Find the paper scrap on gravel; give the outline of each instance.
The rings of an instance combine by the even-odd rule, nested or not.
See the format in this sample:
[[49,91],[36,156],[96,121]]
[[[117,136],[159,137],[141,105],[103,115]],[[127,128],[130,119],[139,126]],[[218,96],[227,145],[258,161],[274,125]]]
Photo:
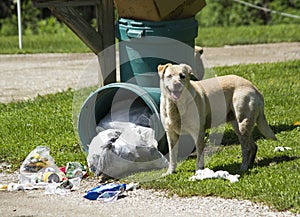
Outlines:
[[190,181],[201,180],[213,178],[227,179],[228,180],[232,183],[238,182],[239,180],[237,179],[241,176],[237,174],[235,175],[230,174],[228,171],[222,171],[222,170],[214,172],[215,171],[208,169],[210,168],[206,168],[202,170],[197,170],[195,175],[189,178]]

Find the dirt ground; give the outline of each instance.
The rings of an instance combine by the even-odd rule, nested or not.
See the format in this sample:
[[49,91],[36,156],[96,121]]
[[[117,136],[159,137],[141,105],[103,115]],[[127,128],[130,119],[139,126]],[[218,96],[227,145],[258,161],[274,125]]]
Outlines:
[[[89,201],[82,197],[87,190],[98,185],[97,180],[83,180],[80,190],[63,195],[45,195],[43,190],[9,192],[0,190],[0,216],[70,216],[74,217],[85,216],[296,216],[288,212],[277,212],[262,204],[254,204],[248,201],[236,200],[229,200],[212,197],[197,197],[187,198],[169,197],[163,192],[148,191],[140,189],[129,193],[117,201],[110,203],[102,203],[98,201]],[[85,54],[44,54],[22,55],[0,55],[0,103],[30,99],[40,95],[62,91],[68,88],[76,88],[91,61],[95,61],[96,56],[91,53]],[[204,48],[203,59],[206,67],[241,64],[283,61],[295,59],[300,59],[300,43],[280,43],[278,44],[270,44],[238,46],[228,46],[220,48]],[[18,181],[17,173],[9,174],[0,172],[0,184]],[[0,171],[6,168],[0,165]]]

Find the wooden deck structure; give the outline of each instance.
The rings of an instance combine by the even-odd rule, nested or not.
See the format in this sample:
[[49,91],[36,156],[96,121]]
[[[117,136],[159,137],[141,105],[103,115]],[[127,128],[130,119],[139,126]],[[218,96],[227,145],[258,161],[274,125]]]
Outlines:
[[[114,6],[112,0],[32,0],[34,7],[45,7],[49,8],[53,15],[63,22],[97,55],[105,49],[115,44],[114,14]],[[96,11],[97,29],[93,28],[87,21],[83,19],[78,11],[73,7],[82,6],[88,6],[88,5],[96,7]],[[101,71],[107,73],[107,69],[116,69],[116,53],[114,47],[113,52],[109,52],[109,55],[105,55],[104,59],[99,60]],[[114,70],[113,72],[109,72],[109,75],[104,77],[104,84],[112,83],[116,81],[116,71]],[[111,50],[112,46],[109,50]]]

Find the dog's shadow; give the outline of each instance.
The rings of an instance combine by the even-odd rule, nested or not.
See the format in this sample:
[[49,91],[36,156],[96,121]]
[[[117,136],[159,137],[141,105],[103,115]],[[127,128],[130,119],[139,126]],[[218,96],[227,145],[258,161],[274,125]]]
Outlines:
[[[294,156],[283,155],[279,156],[274,156],[272,157],[259,159],[254,165],[254,167],[267,167],[271,165],[280,163],[284,162],[288,162],[300,159],[300,156]],[[241,176],[251,173],[251,169],[250,171],[245,171],[241,170],[241,163],[233,163],[231,164],[220,166],[215,166],[214,168],[210,168],[214,170],[214,171],[221,170],[229,171],[232,174],[238,174]],[[232,130],[225,132],[223,136],[222,143],[220,143],[224,146],[234,145],[239,144],[238,138],[237,137],[233,130]],[[277,134],[283,132],[291,131],[298,127],[300,127],[292,125],[280,124],[281,125],[271,126],[271,128],[275,134]],[[253,133],[253,137],[255,141],[264,138],[255,126],[255,128]]]
[[[238,139],[234,131],[231,129],[230,131],[226,131],[223,136],[221,144],[225,146],[236,144],[240,144],[239,143]],[[270,126],[273,132],[276,134],[283,132],[291,131],[300,126],[289,125],[285,124],[279,124],[281,125]],[[254,141],[265,138],[263,136],[256,127],[255,127],[253,131],[253,135]]]
[[[293,156],[283,155],[281,156],[276,156],[268,158],[264,158],[259,160],[254,164],[254,168],[261,167],[266,167],[271,166],[274,164],[278,164],[280,163],[294,161],[300,159],[300,156]],[[251,173],[251,169],[247,171],[245,171],[241,170],[241,164],[239,163],[234,163],[230,164],[222,166],[216,166],[212,168],[211,169],[215,171],[221,170],[228,171],[232,174],[238,174],[242,177],[247,174]]]

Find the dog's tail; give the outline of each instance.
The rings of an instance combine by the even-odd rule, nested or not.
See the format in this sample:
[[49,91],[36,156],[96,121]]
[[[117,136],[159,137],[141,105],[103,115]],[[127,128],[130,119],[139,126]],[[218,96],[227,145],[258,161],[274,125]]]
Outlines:
[[277,140],[277,139],[274,133],[270,127],[267,121],[265,116],[263,107],[262,107],[259,113],[259,115],[257,121],[257,126],[260,132],[267,138],[274,139],[272,140]]

